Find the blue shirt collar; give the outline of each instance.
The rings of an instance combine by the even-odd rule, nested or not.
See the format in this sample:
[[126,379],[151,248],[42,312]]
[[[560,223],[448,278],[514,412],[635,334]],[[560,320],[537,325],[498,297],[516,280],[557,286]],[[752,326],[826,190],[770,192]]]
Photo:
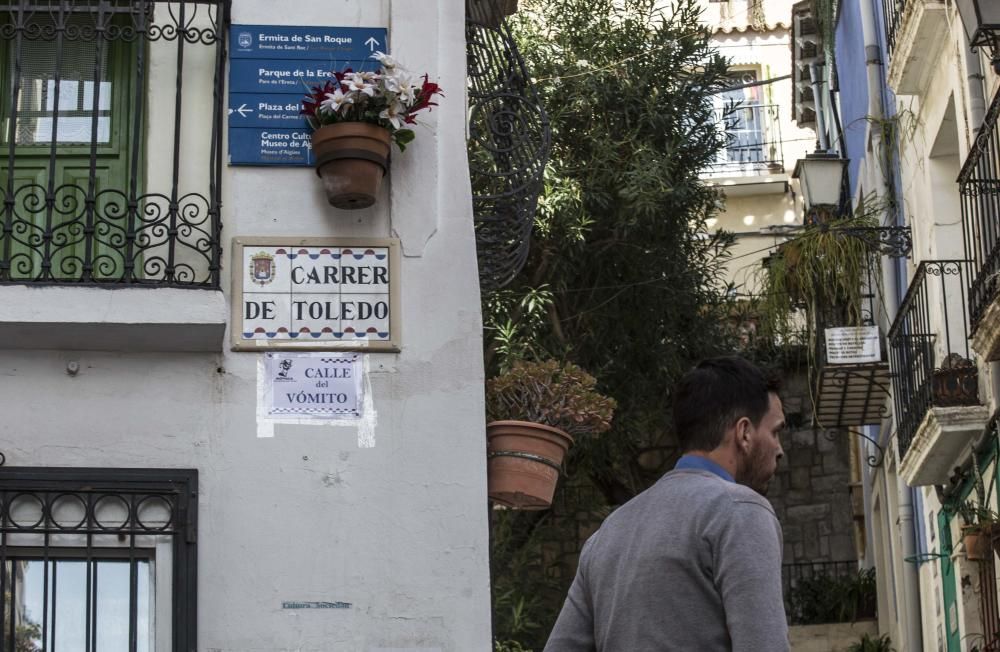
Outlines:
[[695,469],[707,471],[716,475],[729,482],[734,482],[734,478],[722,467],[716,463],[704,457],[695,455],[683,455],[675,465],[675,469]]

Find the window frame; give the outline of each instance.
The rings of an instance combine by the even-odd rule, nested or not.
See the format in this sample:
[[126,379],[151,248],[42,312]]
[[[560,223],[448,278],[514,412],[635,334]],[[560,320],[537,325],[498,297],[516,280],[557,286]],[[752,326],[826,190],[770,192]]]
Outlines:
[[[121,558],[131,559],[128,546],[70,546],[48,545],[38,549],[8,541],[9,537],[27,534],[43,535],[47,543],[50,536],[68,534],[76,536],[106,535],[131,536],[133,558],[156,559],[152,577],[156,583],[152,593],[155,613],[170,612],[170,645],[167,649],[160,644],[166,638],[158,618],[152,631],[157,651],[187,652],[197,648],[197,528],[198,472],[193,469],[109,468],[77,467],[0,467],[0,567],[6,564],[8,558],[21,559],[28,557],[50,561],[72,557],[95,560]],[[131,498],[133,509],[149,497],[161,498],[171,505],[172,518],[163,529],[137,527],[135,516],[132,512],[120,528],[98,527],[92,504],[106,496]],[[59,497],[68,496],[90,496],[86,517],[76,529],[60,527],[52,519],[50,507]],[[28,527],[11,520],[11,505],[16,498],[24,495],[32,495],[41,499],[42,515],[38,523]],[[0,612],[7,610],[6,573],[0,574]],[[134,543],[136,536],[158,539],[150,554],[148,544],[139,553]],[[0,652],[5,650],[8,640],[5,632],[0,637]],[[162,604],[165,595],[169,595],[169,605]]]

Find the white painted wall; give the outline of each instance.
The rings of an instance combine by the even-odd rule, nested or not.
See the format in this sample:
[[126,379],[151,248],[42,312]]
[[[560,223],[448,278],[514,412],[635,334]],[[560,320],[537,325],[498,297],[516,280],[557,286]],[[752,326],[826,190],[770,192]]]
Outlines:
[[[224,291],[229,299],[229,240],[235,235],[401,237],[403,246],[401,277],[402,350],[398,353],[374,353],[367,356],[377,419],[374,448],[359,448],[357,426],[277,426],[274,438],[259,438],[255,415],[258,354],[230,352],[221,339],[214,354],[21,349],[0,351],[0,388],[7,417],[0,426],[0,447],[11,466],[187,467],[200,470],[198,554],[199,649],[230,652],[256,650],[407,650],[463,652],[490,650],[490,622],[481,321],[465,142],[465,73],[464,6],[460,0],[299,0],[293,12],[278,9],[271,0],[234,0],[233,23],[390,27],[391,50],[411,69],[438,79],[447,94],[405,154],[395,154],[383,195],[372,209],[343,213],[327,206],[313,169],[225,168],[223,181]],[[207,158],[196,140],[185,138],[185,178],[198,185],[207,181]],[[342,601],[353,604],[351,609],[286,610],[282,600]],[[172,72],[165,58],[154,67],[151,80],[169,78]],[[162,178],[164,161],[150,157],[150,178]],[[185,111],[204,110],[206,97],[185,99]],[[172,102],[173,85],[150,84],[151,93],[164,92]],[[155,118],[166,120],[173,107],[161,106]],[[81,366],[75,378],[66,372],[71,360]],[[185,312],[184,297],[174,297],[176,311]]]

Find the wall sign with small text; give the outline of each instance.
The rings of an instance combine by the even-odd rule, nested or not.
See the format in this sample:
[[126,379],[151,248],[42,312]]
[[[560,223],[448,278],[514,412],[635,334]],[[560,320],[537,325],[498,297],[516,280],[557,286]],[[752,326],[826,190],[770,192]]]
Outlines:
[[340,350],[399,350],[399,333],[397,299],[399,244],[396,239],[320,238],[237,238],[233,240],[232,345],[234,350],[285,349]]
[[264,355],[266,378],[264,397],[266,415],[270,418],[286,418],[291,417],[328,419],[333,418],[358,418],[362,416],[362,371],[360,353],[319,353],[269,352]]
[[863,326],[859,327],[825,328],[826,357],[829,364],[857,364],[877,362],[881,360],[881,351],[879,337],[879,329],[875,326]]
[[230,165],[281,166],[313,166],[310,140],[311,130],[300,112],[302,99],[311,86],[324,83],[333,71],[349,67],[356,71],[375,71],[379,64],[370,57],[376,51],[388,52],[386,28],[252,25],[232,25],[230,29],[231,44],[228,105],[229,161]]

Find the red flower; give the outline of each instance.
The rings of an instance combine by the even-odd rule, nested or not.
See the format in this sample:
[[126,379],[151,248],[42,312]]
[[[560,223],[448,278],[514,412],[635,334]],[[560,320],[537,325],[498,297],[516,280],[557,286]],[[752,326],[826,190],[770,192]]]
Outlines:
[[429,81],[429,76],[425,73],[421,88],[417,93],[417,97],[416,101],[403,120],[409,124],[414,124],[416,121],[413,114],[424,109],[432,110],[430,107],[439,105],[435,102],[431,101],[434,95],[439,95],[444,96],[439,84]]

